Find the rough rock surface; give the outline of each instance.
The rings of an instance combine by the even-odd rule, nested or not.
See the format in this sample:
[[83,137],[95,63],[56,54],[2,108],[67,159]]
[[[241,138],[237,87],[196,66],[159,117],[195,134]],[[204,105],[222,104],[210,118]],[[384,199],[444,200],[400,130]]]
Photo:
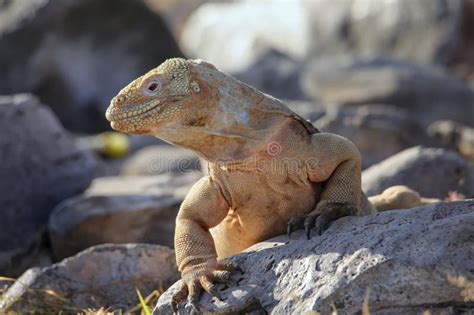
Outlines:
[[200,169],[199,159],[196,154],[189,150],[169,145],[155,145],[143,148],[139,150],[126,160],[122,166],[121,175],[131,176],[144,175],[156,175],[164,173],[172,173],[178,175]]
[[48,227],[53,254],[56,259],[61,259],[72,255],[91,246],[106,243],[150,243],[173,247],[173,240],[176,214],[185,195],[190,188],[202,175],[198,171],[180,176],[169,174],[163,174],[158,176],[112,177],[95,179],[91,186],[84,194],[66,201],[57,206],[51,215]]
[[393,106],[383,105],[364,105],[356,107],[329,106],[326,115],[314,122],[314,125],[321,130],[338,134],[347,138],[356,144],[362,155],[362,160],[363,168],[370,166],[383,160],[407,148],[420,144],[427,145],[432,142],[426,133],[408,111]]
[[35,97],[26,94],[0,97],[0,160],[2,164],[0,168],[0,223],[0,274],[16,274],[24,271],[24,266],[36,250],[41,240],[41,234],[51,212],[56,204],[85,190],[91,181],[96,167],[96,160],[89,154],[78,149],[70,137],[64,130],[50,109],[40,104]]
[[[308,241],[302,233],[297,233],[288,244],[283,236],[258,244],[232,258],[244,271],[244,275],[234,274],[234,280],[240,279],[238,285],[221,290],[223,303],[205,294],[200,301],[202,308],[210,311],[203,314],[241,312],[251,309],[262,309],[271,314],[310,314],[311,310],[330,315],[334,304],[339,314],[354,314],[360,311],[366,295],[371,314],[420,314],[428,308],[436,313],[441,310],[448,314],[458,314],[464,310],[474,311],[474,294],[472,290],[474,283],[474,272],[472,268],[474,257],[474,200],[458,202],[433,204],[414,209],[391,211],[364,217],[346,217],[334,222],[322,236],[317,236]],[[160,297],[154,314],[171,314],[170,297],[178,289],[179,281]],[[180,305],[180,310],[184,313],[184,305]]]
[[437,120],[448,119],[474,126],[474,89],[462,81],[451,76],[439,68],[418,65],[405,61],[378,57],[376,58],[362,58],[324,59],[314,62],[307,70],[302,79],[303,88],[308,95],[324,103],[338,103],[348,105],[372,104],[376,103],[394,105],[405,109],[425,126]]
[[86,309],[98,309],[102,307],[118,312],[124,312],[139,303],[135,288],[139,290],[143,296],[147,296],[154,290],[162,290],[178,279],[178,274],[175,264],[174,251],[163,246],[143,244],[135,244],[117,245],[107,244],[91,248],[52,266],[43,269],[35,268],[26,271],[8,290],[0,299],[0,313],[5,314],[7,310],[21,313],[56,314],[61,311],[68,313],[82,313]]
[[467,197],[474,197],[474,167],[468,164],[460,155],[453,151],[441,149],[418,147],[414,147],[403,151],[363,171],[362,176],[362,188],[365,193],[370,196],[381,193],[388,187],[396,185],[405,185],[420,193],[423,197],[442,198],[447,198],[449,191],[456,191],[463,194]]
[[90,132],[104,130],[109,127],[103,115],[110,100],[125,84],[168,58],[182,55],[162,19],[141,1],[116,0],[112,1],[104,0],[12,0],[0,2],[0,46],[8,49],[0,49],[0,72],[2,76],[0,88],[0,94],[9,94],[30,91],[39,96],[42,101],[52,107],[66,128],[78,131]]

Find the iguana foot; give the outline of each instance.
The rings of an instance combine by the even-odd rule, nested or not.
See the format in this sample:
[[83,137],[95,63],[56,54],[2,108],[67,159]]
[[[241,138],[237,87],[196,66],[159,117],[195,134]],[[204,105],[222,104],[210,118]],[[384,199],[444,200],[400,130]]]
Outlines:
[[292,218],[289,222],[287,226],[287,233],[289,240],[293,231],[300,229],[304,227],[306,236],[308,240],[311,238],[311,229],[314,227],[319,236],[328,228],[328,227],[331,222],[345,216],[349,216],[354,214],[354,207],[348,204],[340,203],[329,203],[324,206],[322,211],[318,209],[312,212],[305,216],[296,216]]
[[181,286],[177,292],[173,295],[171,303],[173,311],[177,314],[178,304],[187,297],[187,301],[186,308],[189,309],[190,314],[199,314],[199,301],[200,295],[203,289],[212,296],[216,297],[217,299],[222,300],[219,292],[216,286],[215,282],[225,283],[229,286],[233,284],[230,279],[231,275],[231,271],[242,271],[237,265],[236,263],[228,259],[220,260],[212,259],[202,263],[185,267],[182,272],[182,279]]

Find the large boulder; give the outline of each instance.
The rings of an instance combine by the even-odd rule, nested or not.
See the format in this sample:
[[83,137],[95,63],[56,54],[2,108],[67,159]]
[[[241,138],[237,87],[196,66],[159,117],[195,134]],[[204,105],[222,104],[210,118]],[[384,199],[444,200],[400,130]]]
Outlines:
[[399,185],[405,185],[420,193],[421,196],[433,198],[447,198],[450,191],[461,193],[468,197],[474,197],[474,167],[470,164],[454,151],[437,148],[414,147],[403,151],[363,171],[362,176],[362,187],[364,192],[370,196],[382,193],[386,189],[392,186]]
[[43,269],[35,268],[26,271],[8,290],[0,299],[0,313],[5,314],[12,312],[23,314],[30,313],[40,314],[77,313],[82,313],[86,310],[110,309],[118,313],[124,313],[139,303],[136,288],[146,297],[155,290],[160,293],[178,278],[178,274],[175,262],[174,251],[166,247],[146,244],[135,244],[117,245],[107,244],[91,248],[52,266]]
[[85,190],[91,181],[97,165],[96,160],[92,155],[78,149],[71,138],[64,130],[50,109],[40,104],[38,100],[31,95],[0,96],[0,160],[2,164],[0,170],[0,274],[16,274],[22,270],[30,258],[29,254],[35,252],[41,241],[41,234],[55,205],[68,198],[78,194]]
[[183,56],[162,19],[145,5],[142,0],[133,1],[123,0],[35,0],[29,1],[13,0],[0,2],[0,48],[0,72],[2,76],[0,87],[0,94],[8,94],[27,91],[31,91],[40,97],[42,101],[51,106],[65,126],[76,131],[89,132],[104,130],[108,127],[104,114],[110,100],[124,85],[168,58]]
[[335,133],[343,136],[353,141],[361,152],[362,158],[362,167],[366,168],[387,158],[403,150],[416,145],[426,145],[437,142],[428,137],[427,133],[423,129],[411,115],[406,110],[392,106],[375,104],[373,105],[364,105],[355,107],[329,106],[325,115],[314,122],[315,126],[323,131]]
[[51,215],[48,226],[51,246],[55,258],[60,259],[70,256],[91,246],[106,243],[147,243],[163,245],[172,247],[175,227],[175,219],[180,205],[191,185],[195,183],[202,174],[197,172],[182,175],[164,174],[153,176],[108,177],[95,179],[90,187],[84,194],[65,201],[56,207]]
[[[321,235],[308,240],[300,231],[288,243],[285,235],[257,244],[232,258],[244,271],[243,275],[236,273],[232,278],[239,283],[228,288],[220,285],[222,303],[204,293],[200,300],[200,304],[204,314],[231,314],[248,312],[252,309],[268,314],[331,314],[335,308],[338,314],[359,314],[364,306],[366,314],[421,314],[428,309],[434,314],[459,314],[464,311],[470,314],[474,311],[473,300],[474,272],[471,265],[474,260],[474,200],[432,204],[415,209],[390,211],[364,217],[346,217],[336,221]],[[165,292],[158,301],[154,314],[171,314],[171,297],[181,285],[179,281]],[[184,311],[184,302],[179,308]]]
[[474,126],[474,89],[461,80],[453,77],[439,68],[414,64],[403,60],[376,57],[378,58],[359,58],[325,59],[314,62],[307,70],[302,80],[306,93],[312,97],[324,103],[337,103],[350,106],[374,103],[379,103],[393,105],[405,109],[425,126],[437,120],[444,119],[449,119]]

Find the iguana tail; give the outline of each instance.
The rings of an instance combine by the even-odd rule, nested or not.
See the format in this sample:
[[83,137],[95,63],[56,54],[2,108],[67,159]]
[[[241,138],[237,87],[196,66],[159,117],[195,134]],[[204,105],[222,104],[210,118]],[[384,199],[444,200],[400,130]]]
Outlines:
[[370,203],[380,212],[385,211],[399,209],[407,209],[416,207],[432,203],[441,201],[440,199],[432,198],[426,198],[422,197],[415,191],[407,187],[408,186],[399,185],[388,188],[381,194],[373,196],[368,198]]

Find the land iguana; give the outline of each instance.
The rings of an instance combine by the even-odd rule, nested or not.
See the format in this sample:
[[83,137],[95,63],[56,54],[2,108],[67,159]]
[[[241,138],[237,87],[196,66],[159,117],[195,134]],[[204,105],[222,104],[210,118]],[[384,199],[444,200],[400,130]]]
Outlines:
[[175,58],[168,60],[122,89],[112,100],[106,115],[113,129],[123,132],[156,136],[172,144],[190,149],[208,161],[208,175],[199,180],[191,189],[182,204],[176,219],[175,244],[177,265],[182,275],[182,286],[172,299],[173,308],[187,296],[189,305],[196,310],[202,289],[219,298],[215,282],[228,282],[232,271],[238,268],[228,257],[254,244],[286,232],[290,237],[293,230],[304,228],[309,239],[312,228],[320,235],[330,222],[346,215],[364,215],[374,213],[379,209],[409,208],[423,203],[418,194],[403,186],[398,186],[381,195],[371,198],[373,205],[361,190],[361,156],[355,144],[339,135],[321,132],[310,123],[293,112],[282,102],[251,87],[220,71],[205,61]]

